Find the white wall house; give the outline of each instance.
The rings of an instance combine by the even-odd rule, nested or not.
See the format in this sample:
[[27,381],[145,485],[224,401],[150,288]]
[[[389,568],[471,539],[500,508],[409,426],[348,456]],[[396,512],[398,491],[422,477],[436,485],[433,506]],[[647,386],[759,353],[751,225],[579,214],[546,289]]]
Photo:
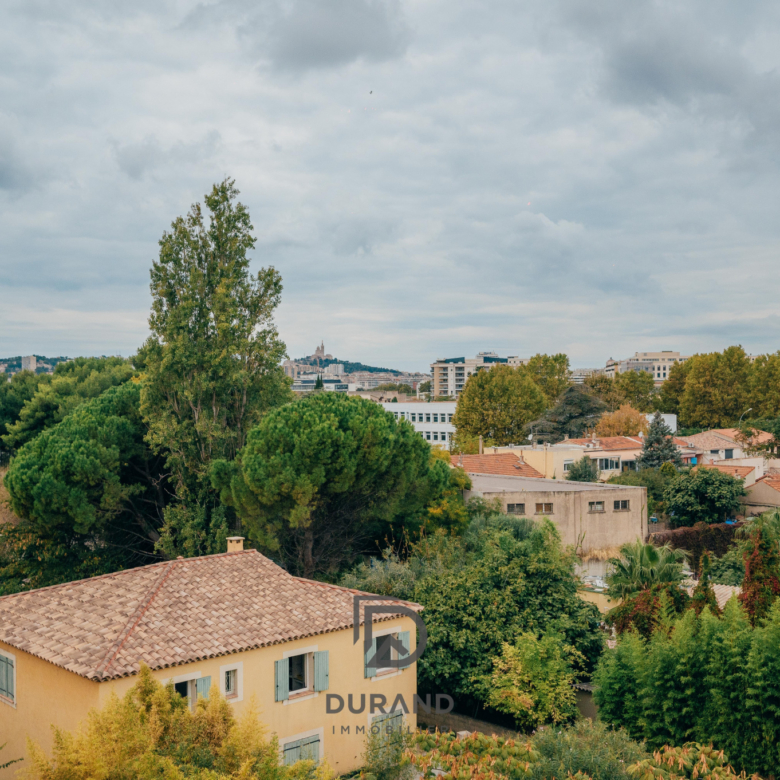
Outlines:
[[393,414],[398,419],[405,419],[432,445],[438,445],[450,449],[450,442],[455,430],[452,420],[457,406],[456,402],[421,403],[417,402],[405,403],[397,403],[390,402],[381,404],[385,410]]

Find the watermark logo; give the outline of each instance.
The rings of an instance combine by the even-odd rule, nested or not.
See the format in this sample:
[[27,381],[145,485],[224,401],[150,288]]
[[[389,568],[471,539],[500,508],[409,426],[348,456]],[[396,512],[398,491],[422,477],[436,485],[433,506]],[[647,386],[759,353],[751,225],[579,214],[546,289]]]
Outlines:
[[[397,599],[383,597],[383,601],[393,602],[388,604],[365,604],[364,609],[364,631],[363,646],[367,665],[376,668],[390,668],[401,669],[409,667],[421,657],[427,644],[427,629],[424,622],[418,613]],[[415,652],[409,653],[397,637],[390,635],[388,640],[377,645],[376,650],[369,656],[374,646],[373,625],[373,617],[378,614],[399,614],[412,618],[417,628],[418,637]],[[360,640],[360,607],[363,602],[377,600],[376,596],[356,595],[353,601],[353,645]]]

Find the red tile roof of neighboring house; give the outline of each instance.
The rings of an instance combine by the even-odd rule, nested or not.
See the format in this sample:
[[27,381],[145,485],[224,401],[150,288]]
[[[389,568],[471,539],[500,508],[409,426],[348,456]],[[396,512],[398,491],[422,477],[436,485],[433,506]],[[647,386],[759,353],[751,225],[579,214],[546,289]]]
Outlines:
[[[731,586],[711,583],[711,587],[714,593],[717,602],[720,609],[724,609],[728,601],[734,596],[739,596],[741,593],[741,587],[737,586]],[[692,596],[696,583],[692,580],[686,580],[683,584],[688,595]]]
[[780,474],[766,474],[766,475],[756,480],[756,484],[765,484],[776,491],[780,492]]
[[618,450],[641,449],[643,446],[643,441],[640,437],[635,437],[615,436],[617,437],[604,437],[573,439],[566,440],[559,443],[564,444],[568,443],[581,446],[593,445],[593,449],[600,449],[605,451]]
[[[353,590],[294,577],[253,549],[196,558],[179,559],[69,583],[0,597],[0,641],[90,679],[100,681],[136,674],[142,661],[155,670],[353,627]],[[374,622],[396,618],[397,614],[374,615]],[[373,604],[392,604],[378,596]],[[402,602],[418,610],[422,607]]]
[[740,478],[744,480],[754,469],[756,467],[750,466],[744,466],[721,464],[702,464],[699,468],[706,468],[715,469],[731,476]]
[[517,476],[537,478],[544,478],[543,474],[539,472],[513,453],[503,453],[492,455],[451,455],[451,462],[453,466],[460,466],[469,474],[488,474],[510,476]]
[[[718,434],[726,437],[737,443],[737,438],[741,433],[739,429],[729,428],[725,429],[713,429],[708,432]],[[758,444],[766,443],[772,440],[773,438],[772,434],[760,431],[751,438],[751,443]]]

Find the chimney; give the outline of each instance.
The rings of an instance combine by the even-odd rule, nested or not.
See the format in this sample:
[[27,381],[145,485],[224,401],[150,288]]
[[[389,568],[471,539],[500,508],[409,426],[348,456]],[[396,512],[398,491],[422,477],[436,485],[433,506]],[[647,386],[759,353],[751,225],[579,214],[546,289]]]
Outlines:
[[479,454],[482,455],[483,453],[483,438],[480,434],[479,439]]
[[569,439],[569,435],[568,433],[564,435],[564,441],[568,440]]
[[243,544],[245,537],[236,536],[234,537],[227,537],[227,553],[243,551],[244,547]]

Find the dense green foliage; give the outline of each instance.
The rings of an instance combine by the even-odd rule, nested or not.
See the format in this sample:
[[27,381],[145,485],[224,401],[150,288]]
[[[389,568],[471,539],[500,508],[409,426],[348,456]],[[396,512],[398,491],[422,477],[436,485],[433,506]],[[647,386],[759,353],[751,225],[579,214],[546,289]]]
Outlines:
[[586,377],[584,386],[601,400],[609,411],[613,412],[626,404],[641,412],[651,412],[654,394],[654,382],[652,374],[642,371],[638,372],[630,371],[618,374],[613,378],[600,373]]
[[[626,471],[610,477],[607,483],[636,486],[643,486],[647,488],[648,510],[649,515],[665,516],[667,512],[664,497],[664,492],[671,478],[669,472],[659,469],[641,469],[637,471]],[[672,473],[676,476],[676,470]]]
[[682,474],[670,481],[664,492],[664,498],[670,518],[670,527],[675,528],[694,525],[699,522],[712,523],[719,523],[734,517],[740,508],[740,500],[746,493],[742,480],[714,469],[706,468],[699,468],[688,474]]
[[582,668],[584,659],[578,652],[555,633],[538,635],[532,632],[522,632],[512,644],[504,643],[499,656],[493,659],[493,671],[481,679],[482,691],[481,696],[489,707],[512,716],[518,729],[527,733],[545,724],[559,725],[572,722],[577,715],[576,694],[573,685],[577,678],[575,666]]
[[698,616],[706,606],[713,614],[719,615],[721,611],[711,584],[710,563],[710,556],[706,551],[701,558],[701,563],[699,571],[699,578],[693,592],[691,599],[691,606]]
[[55,729],[53,754],[50,759],[38,745],[32,745],[29,780],[86,780],[90,778],[132,778],[140,780],[327,780],[333,776],[327,765],[317,766],[311,761],[301,761],[289,767],[281,766],[277,739],[269,736],[254,702],[246,706],[240,718],[235,719],[232,706],[219,693],[217,686],[213,686],[207,699],[199,698],[194,712],[170,684],[165,688],[152,677],[147,667],[142,666],[137,682],[121,699],[113,695],[101,710],[94,710],[76,732],[68,733]]
[[[742,551],[745,568],[745,575],[739,600],[755,625],[765,618],[780,592],[780,550],[778,550],[778,541],[773,524],[769,518],[762,518],[748,528],[749,538]],[[777,519],[775,513],[772,519]]]
[[[692,527],[685,527],[653,533],[650,540],[654,544],[658,546],[667,544],[677,549],[685,550],[689,556],[689,563],[693,570],[697,570],[700,564],[701,555],[705,550],[713,556],[713,571],[717,569],[716,558],[724,555],[734,548],[736,537],[744,523],[717,523],[709,524],[701,522]],[[740,552],[739,558],[740,562],[742,557]]]
[[678,449],[673,440],[671,429],[665,423],[660,413],[656,412],[649,427],[647,435],[644,440],[642,452],[636,460],[637,469],[646,469],[659,468],[667,463],[680,467],[684,464]]
[[571,386],[569,363],[567,355],[560,353],[553,355],[537,354],[530,358],[527,364],[519,369],[529,376],[544,394],[548,407],[551,407],[566,389]]
[[586,482],[597,482],[599,477],[599,471],[597,461],[584,454],[583,457],[572,464],[569,470],[566,474],[566,479],[571,481]]
[[777,717],[777,703],[780,699],[780,602],[775,602],[765,622],[754,628],[739,602],[733,597],[719,619],[706,608],[699,617],[694,610],[688,610],[665,630],[656,630],[647,642],[631,631],[620,638],[616,650],[605,652],[595,676],[596,690],[595,697],[601,719],[612,725],[624,727],[634,739],[645,739],[651,749],[661,749],[665,744],[682,745],[693,740],[725,751],[736,768],[773,775],[780,764],[780,721]]
[[525,425],[543,412],[547,406],[547,398],[532,377],[521,368],[516,369],[504,364],[497,364],[488,370],[479,371],[469,377],[459,398],[453,421],[459,435],[474,438],[482,436],[485,444],[500,446],[521,442],[525,437]]
[[50,381],[40,383],[34,395],[24,403],[16,422],[8,426],[4,441],[8,449],[15,450],[34,438],[42,431],[52,427],[64,419],[66,415],[89,399],[97,397],[107,389],[124,383],[134,375],[134,369],[130,362],[120,357],[105,358],[77,358],[70,362],[58,364]]
[[248,433],[269,409],[291,400],[290,384],[279,365],[286,352],[271,318],[281,296],[281,277],[272,267],[260,269],[255,277],[250,274],[248,253],[255,245],[249,213],[237,200],[238,192],[228,178],[206,195],[207,221],[199,204],[194,204],[186,218],[178,217],[161,239],[159,257],[151,269],[152,309],[149,320],[151,334],[137,358],[145,366],[140,409],[147,429],[146,438],[154,452],[164,457],[177,500],[167,509],[159,547],[168,557],[181,553],[189,555],[220,551],[220,539],[226,531],[225,517],[210,479],[211,464],[218,459],[232,460],[247,441]]
[[528,428],[540,441],[559,442],[567,435],[571,438],[579,438],[595,427],[599,419],[607,408],[606,404],[585,386],[576,383],[565,390],[554,405],[546,410],[542,416],[529,423]]
[[711,581],[716,584],[720,584],[732,586],[741,586],[745,575],[745,567],[743,554],[737,546],[732,546],[720,557],[712,556],[711,561],[710,573]]
[[3,481],[10,495],[12,509],[21,519],[19,526],[2,526],[2,546],[5,551],[0,572],[0,588],[7,592],[29,587],[38,587],[150,562],[166,499],[163,464],[144,442],[145,427],[139,413],[140,389],[137,383],[127,382],[83,403],[59,424],[44,431],[19,449]]
[[609,588],[609,595],[614,598],[621,599],[634,595],[655,585],[677,585],[683,580],[682,568],[686,558],[685,552],[667,545],[658,548],[652,544],[637,541],[623,545],[620,549],[621,557],[610,559],[610,572],[606,578]]
[[411,547],[405,562],[391,556],[360,565],[354,573],[342,579],[342,585],[412,600],[423,605],[429,645],[418,663],[419,688],[424,691],[446,691],[455,698],[456,708],[460,711],[486,704],[479,680],[490,674],[504,644],[513,644],[523,632],[557,633],[584,656],[584,671],[589,670],[600,653],[603,639],[598,628],[600,618],[594,605],[583,602],[577,594],[574,553],[563,548],[556,529],[547,519],[538,524],[525,518],[506,517],[483,503],[471,507],[474,517],[461,538],[448,537],[440,533],[425,538]]
[[[447,461],[431,457],[431,448],[405,420],[398,421],[374,402],[333,393],[313,394],[269,413],[250,433],[247,444],[236,462],[218,461],[213,470],[214,485],[220,488],[223,502],[234,507],[250,537],[263,549],[277,554],[288,566],[309,576],[315,572],[334,571],[358,553],[376,550],[375,541],[394,534],[415,533],[434,517],[426,512],[428,506],[443,499],[453,479],[463,478],[463,471],[453,475]],[[462,510],[455,518],[441,507],[436,520],[442,527],[465,521]]]
[[633,740],[622,729],[612,729],[597,721],[583,719],[567,729],[551,728],[542,730],[533,736],[531,744],[540,757],[530,768],[529,776],[530,780],[549,780],[553,778],[566,778],[579,772],[584,772],[593,780],[632,780],[628,767],[648,757],[643,745]]
[[18,422],[20,414],[26,402],[30,401],[40,386],[48,383],[52,378],[48,375],[37,375],[30,371],[21,371],[8,378],[7,374],[0,374],[0,466],[4,463],[10,454],[10,449],[3,440],[8,433],[10,426]]

